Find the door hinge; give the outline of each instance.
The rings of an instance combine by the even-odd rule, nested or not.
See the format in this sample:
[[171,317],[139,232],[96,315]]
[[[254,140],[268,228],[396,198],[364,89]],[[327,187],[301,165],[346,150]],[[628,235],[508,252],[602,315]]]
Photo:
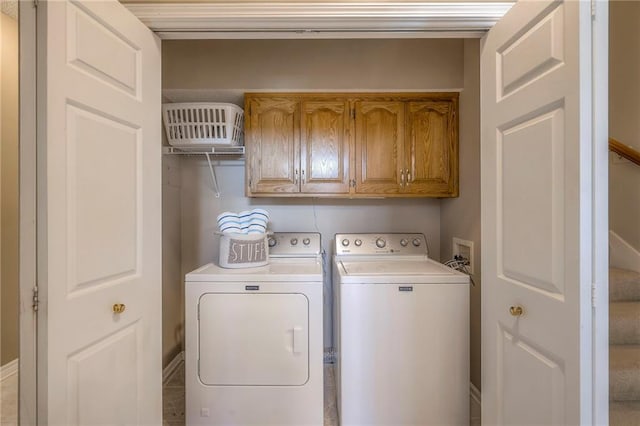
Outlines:
[[355,120],[356,116],[356,113],[355,108],[352,108],[351,111],[351,118]]
[[592,283],[591,290],[591,299],[592,307],[595,308],[596,306],[596,287],[595,283]]
[[596,16],[596,0],[591,0],[591,14],[592,18],[595,18]]
[[37,8],[39,4],[39,0],[33,0],[33,7],[36,8]]
[[39,291],[37,286],[36,285],[33,289],[32,294],[32,307],[34,312],[37,312],[39,309]]

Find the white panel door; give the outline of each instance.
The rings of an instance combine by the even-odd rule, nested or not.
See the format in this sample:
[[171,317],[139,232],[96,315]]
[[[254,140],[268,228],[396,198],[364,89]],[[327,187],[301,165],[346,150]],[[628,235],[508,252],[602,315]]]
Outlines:
[[[42,300],[39,316],[38,346],[38,423],[53,425],[158,425],[162,424],[161,405],[161,177],[160,40],[117,1],[66,1],[40,2],[38,9],[39,100],[38,181],[38,276]],[[114,313],[114,304],[124,304],[124,312]]]
[[592,19],[589,1],[519,1],[483,39],[481,57],[482,103],[482,209],[482,420],[483,424],[508,425],[588,424],[592,422],[592,308],[591,299],[592,267],[608,260],[595,258],[593,248],[594,214],[608,206],[594,204],[593,179],[607,179],[593,174],[592,97]]
[[303,386],[309,379],[309,371],[308,300],[304,294],[286,294],[208,293],[201,296],[198,307],[198,353],[199,377],[204,385],[265,386]]

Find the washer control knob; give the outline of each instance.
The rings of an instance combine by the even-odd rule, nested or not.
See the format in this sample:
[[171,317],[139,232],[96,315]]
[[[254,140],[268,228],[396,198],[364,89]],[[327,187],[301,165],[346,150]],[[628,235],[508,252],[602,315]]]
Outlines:
[[296,238],[292,238],[290,241],[291,245],[293,246],[297,245],[298,241],[298,239]]
[[349,246],[350,243],[348,239],[343,239],[341,243],[342,245],[342,246],[346,247]]
[[354,242],[354,244],[358,247],[360,247],[362,244],[362,240],[360,239],[356,239]]
[[415,247],[419,247],[421,244],[421,240],[418,238],[414,238],[416,239],[413,239],[412,243]]
[[309,238],[305,238],[304,240],[303,238],[303,243],[306,247],[307,246],[310,244],[310,240]]
[[400,240],[400,243],[402,247],[406,247],[407,246],[409,241],[408,240],[403,238],[403,239]]
[[380,238],[378,238],[375,243],[378,248],[384,248],[386,245],[386,241],[384,239]]
[[268,246],[270,247],[274,247],[277,243],[276,239],[272,237],[269,237],[268,240]]

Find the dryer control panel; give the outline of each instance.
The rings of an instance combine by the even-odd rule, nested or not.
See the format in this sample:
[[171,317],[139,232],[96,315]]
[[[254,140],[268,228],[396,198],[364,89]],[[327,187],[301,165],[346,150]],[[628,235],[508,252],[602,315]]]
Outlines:
[[428,255],[428,249],[425,235],[420,233],[366,233],[362,234],[335,234],[335,255],[396,255],[400,256],[405,255]]
[[318,256],[321,252],[321,237],[320,233],[299,232],[276,232],[268,237],[269,253],[269,257],[313,257]]

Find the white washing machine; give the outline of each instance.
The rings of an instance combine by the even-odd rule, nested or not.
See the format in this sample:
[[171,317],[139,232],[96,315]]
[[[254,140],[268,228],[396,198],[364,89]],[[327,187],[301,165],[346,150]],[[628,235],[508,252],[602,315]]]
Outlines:
[[186,348],[185,352],[186,394],[186,425],[323,425],[323,275],[320,233],[275,233],[269,242],[269,264],[263,267],[242,269],[224,269],[210,263],[186,275]]
[[335,238],[335,250],[333,268],[334,320],[334,342],[337,354],[336,375],[340,426],[371,425],[469,425],[469,277],[428,258],[426,239],[423,234],[338,234]]

